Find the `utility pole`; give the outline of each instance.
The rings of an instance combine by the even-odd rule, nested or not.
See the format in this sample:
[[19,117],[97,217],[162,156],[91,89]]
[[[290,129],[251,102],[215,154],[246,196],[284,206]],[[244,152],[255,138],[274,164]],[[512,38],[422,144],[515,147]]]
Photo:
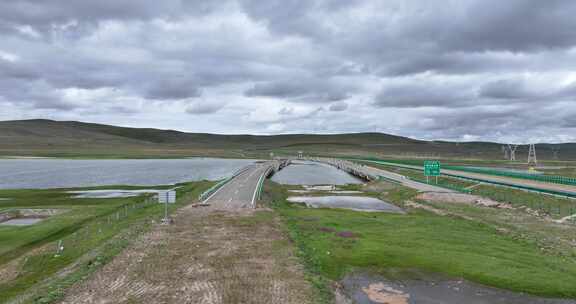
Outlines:
[[528,163],[529,166],[536,166],[537,164],[537,160],[536,153],[535,144],[530,144],[529,146]]

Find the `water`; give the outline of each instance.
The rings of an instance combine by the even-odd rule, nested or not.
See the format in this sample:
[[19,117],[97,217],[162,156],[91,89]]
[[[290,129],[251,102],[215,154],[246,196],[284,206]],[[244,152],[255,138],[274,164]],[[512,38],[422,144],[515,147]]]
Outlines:
[[549,299],[536,297],[524,294],[488,287],[462,280],[450,280],[433,278],[417,280],[413,279],[393,281],[377,276],[365,274],[352,274],[343,279],[342,284],[345,292],[355,303],[362,304],[387,303],[392,304],[460,304],[464,303],[469,304],[576,304],[576,300]]
[[120,198],[135,197],[143,194],[147,194],[151,193],[156,194],[160,192],[165,192],[165,190],[141,189],[139,190],[97,190],[75,191],[69,191],[66,193],[75,194],[72,198],[97,198],[101,199],[110,198]]
[[14,218],[16,219],[11,219],[0,223],[0,225],[11,226],[27,226],[35,224],[43,220],[45,218]]
[[350,196],[301,196],[297,197],[289,197],[287,201],[298,203],[303,203],[312,208],[333,208],[346,209],[360,211],[372,211],[396,213],[405,213],[402,209],[394,205],[372,197]]
[[137,185],[141,186],[166,185],[182,182],[204,180],[217,180],[229,176],[238,170],[254,162],[253,160],[203,158],[195,158],[191,159],[172,159],[124,160],[76,160],[54,159],[0,159],[0,189],[35,189],[58,188],[85,187],[109,185]]
[[361,180],[351,175],[332,166],[315,162],[295,161],[289,166],[288,166],[274,175],[271,180],[281,184],[292,185],[324,185],[329,184],[334,185],[357,184],[362,183]]

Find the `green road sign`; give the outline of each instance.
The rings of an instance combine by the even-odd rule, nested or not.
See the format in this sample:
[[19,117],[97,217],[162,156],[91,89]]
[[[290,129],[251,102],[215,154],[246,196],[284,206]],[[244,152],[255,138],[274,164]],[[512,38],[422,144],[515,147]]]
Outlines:
[[425,176],[440,176],[441,174],[441,166],[439,161],[425,161],[424,164],[424,172]]

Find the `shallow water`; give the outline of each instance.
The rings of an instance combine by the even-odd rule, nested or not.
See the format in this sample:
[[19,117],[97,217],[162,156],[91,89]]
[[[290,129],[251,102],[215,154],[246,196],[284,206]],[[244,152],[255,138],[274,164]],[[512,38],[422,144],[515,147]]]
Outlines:
[[362,183],[361,180],[351,175],[332,166],[315,162],[299,161],[293,161],[292,164],[277,172],[272,178],[273,181],[281,184],[292,185],[334,185],[357,184]]
[[163,192],[167,190],[142,189],[141,189],[139,190],[97,190],[75,191],[69,191],[66,193],[75,194],[72,198],[118,198],[135,197],[144,194],[151,193],[155,194],[159,192]]
[[45,218],[14,218],[16,219],[11,219],[7,221],[1,222],[0,225],[11,226],[27,226],[35,224],[43,220]]
[[298,203],[303,203],[312,208],[333,208],[354,210],[361,211],[376,211],[380,212],[403,213],[404,211],[400,208],[394,205],[372,197],[350,196],[296,196],[294,197],[289,197],[287,201]]
[[390,281],[378,276],[362,274],[355,274],[345,277],[342,283],[345,293],[357,304],[387,303],[392,304],[465,304],[576,304],[575,300],[549,299],[536,297],[520,293],[516,293],[484,286],[462,280],[441,280],[433,278],[429,280],[412,280]]
[[137,185],[144,186],[173,184],[181,182],[204,180],[217,180],[229,176],[238,170],[254,162],[254,160],[202,158],[193,158],[191,159],[160,159],[138,160],[77,160],[55,159],[0,159],[0,189],[34,189],[84,187],[110,185]]

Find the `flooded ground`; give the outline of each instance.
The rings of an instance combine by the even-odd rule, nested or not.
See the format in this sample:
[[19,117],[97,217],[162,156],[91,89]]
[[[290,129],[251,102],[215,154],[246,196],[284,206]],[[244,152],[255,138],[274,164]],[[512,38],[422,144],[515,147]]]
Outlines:
[[376,303],[399,304],[495,304],[576,304],[576,300],[548,299],[488,287],[462,280],[443,280],[439,279],[390,281],[378,276],[362,274],[353,274],[348,276],[341,282],[344,289],[344,293],[357,304],[372,304]]
[[288,201],[295,203],[303,203],[312,208],[332,208],[345,209],[359,211],[388,212],[395,213],[405,213],[402,209],[394,205],[372,197],[350,196],[297,196],[293,197],[289,197]]
[[27,226],[35,224],[45,219],[43,218],[15,218],[2,222],[0,222],[0,225],[7,226]]
[[273,181],[281,184],[290,185],[325,185],[329,184],[334,185],[357,184],[362,183],[361,180],[347,173],[329,165],[314,162],[300,161],[293,161],[291,165],[276,173],[272,178]]
[[66,193],[75,194],[72,198],[118,198],[135,197],[144,194],[150,194],[148,193],[156,194],[161,191],[163,192],[167,190],[143,189],[138,190],[97,190],[75,191],[69,191]]
[[183,182],[203,180],[218,180],[229,176],[238,170],[254,162],[254,160],[202,158],[194,158],[192,159],[157,159],[135,160],[77,160],[55,159],[0,159],[0,189],[35,189],[85,187],[108,185],[165,185]]
[[13,209],[5,210],[0,213],[0,225],[7,226],[27,226],[35,224],[45,219],[55,215],[60,214],[67,211],[66,209]]

